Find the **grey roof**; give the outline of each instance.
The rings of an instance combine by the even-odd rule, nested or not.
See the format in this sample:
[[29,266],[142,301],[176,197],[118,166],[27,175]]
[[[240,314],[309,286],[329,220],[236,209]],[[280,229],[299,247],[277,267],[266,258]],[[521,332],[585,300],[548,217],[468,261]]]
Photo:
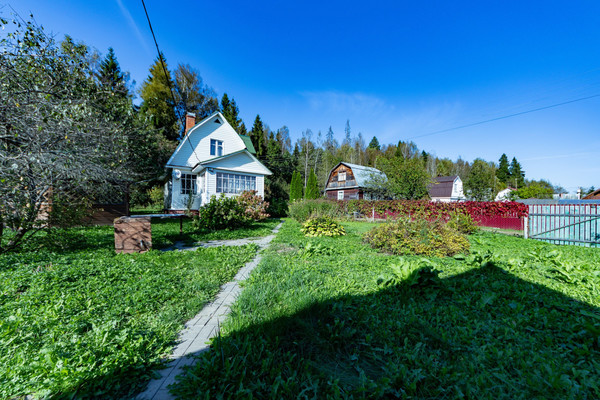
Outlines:
[[451,197],[452,195],[453,183],[457,177],[456,175],[454,176],[437,177],[433,178],[434,182],[428,185],[428,190],[430,198]]
[[342,162],[339,164],[343,164],[352,169],[356,182],[357,187],[365,187],[367,183],[370,179],[373,174],[379,174],[385,177],[385,174],[381,171],[375,168],[350,163]]

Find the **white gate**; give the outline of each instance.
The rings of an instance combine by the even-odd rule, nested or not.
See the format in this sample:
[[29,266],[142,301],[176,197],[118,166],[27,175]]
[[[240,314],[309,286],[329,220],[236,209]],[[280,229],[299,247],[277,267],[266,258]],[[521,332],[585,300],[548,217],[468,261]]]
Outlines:
[[523,200],[522,202],[529,206],[529,214],[525,229],[525,237],[556,244],[563,244],[593,247],[600,247],[600,201],[592,200]]

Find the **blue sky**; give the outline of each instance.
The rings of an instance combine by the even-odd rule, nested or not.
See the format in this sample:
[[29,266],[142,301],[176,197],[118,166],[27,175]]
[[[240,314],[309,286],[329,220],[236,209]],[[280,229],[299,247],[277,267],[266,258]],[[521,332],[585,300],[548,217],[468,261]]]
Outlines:
[[[257,113],[273,130],[287,124],[294,140],[306,129],[325,133],[330,125],[340,141],[348,118],[354,133],[361,132],[367,143],[375,134],[381,143],[395,143],[399,140],[414,140],[420,148],[444,158],[472,160],[477,157],[496,162],[502,153],[519,160],[529,179],[547,179],[574,192],[578,186],[600,186],[600,97],[438,134],[431,133],[600,94],[600,3],[596,1],[559,2],[555,1],[467,1],[381,2],[315,1],[291,2],[273,1],[241,2],[161,1],[147,0],[146,4],[160,46],[172,69],[179,63],[189,64],[200,72],[206,83],[220,96],[225,92],[234,97],[249,128]],[[38,22],[60,39],[66,33],[104,53],[112,46],[121,65],[139,85],[146,78],[156,53],[140,0],[71,1],[59,0],[7,1],[22,17],[32,12]],[[1,12],[7,16],[11,10],[6,6]]]

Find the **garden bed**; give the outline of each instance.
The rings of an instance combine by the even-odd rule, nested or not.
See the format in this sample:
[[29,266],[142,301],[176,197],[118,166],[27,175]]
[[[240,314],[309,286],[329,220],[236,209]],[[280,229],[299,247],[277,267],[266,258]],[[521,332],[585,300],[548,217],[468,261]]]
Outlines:
[[[600,398],[600,253],[594,249],[560,247],[486,232],[471,236],[471,253],[450,258],[401,257],[382,254],[364,244],[360,235],[374,225],[366,223],[344,223],[348,235],[335,238],[306,238],[300,232],[300,224],[288,220],[261,264],[250,278],[211,350],[198,357],[198,362],[176,385],[174,391],[181,398],[216,397],[295,398],[300,394],[312,398],[473,398],[496,399],[563,398]],[[429,268],[432,273],[401,278],[396,271],[407,266],[411,269]]]

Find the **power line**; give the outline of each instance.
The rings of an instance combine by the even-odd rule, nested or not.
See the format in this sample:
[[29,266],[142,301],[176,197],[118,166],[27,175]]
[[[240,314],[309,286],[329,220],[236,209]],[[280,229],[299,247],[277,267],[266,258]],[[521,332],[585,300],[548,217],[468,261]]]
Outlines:
[[[169,88],[175,110],[178,110],[176,101],[170,79],[169,78],[162,54],[159,49],[155,34],[146,8],[144,0],[141,0],[149,26],[152,35],[157,51],[159,60],[162,66],[163,71],[165,75],[165,79],[167,80],[167,84]],[[200,159],[196,153],[195,149],[189,140],[187,141],[191,148],[193,153],[199,161]],[[180,122],[184,127],[186,126],[184,117],[181,115],[179,115]],[[185,141],[185,133],[183,139]]]
[[535,112],[556,107],[568,104],[590,99],[600,97],[600,94],[595,94],[593,95],[579,98],[563,102],[550,105],[529,110],[506,115],[468,124],[442,130],[432,132],[407,138],[408,140],[430,136],[466,128],[500,120]]
[[163,57],[160,51],[153,29],[145,4],[144,0],[141,0],[149,26],[157,51],[159,60],[161,63],[163,71],[164,72],[173,102],[174,106],[177,104],[173,91],[169,77],[164,62]]

